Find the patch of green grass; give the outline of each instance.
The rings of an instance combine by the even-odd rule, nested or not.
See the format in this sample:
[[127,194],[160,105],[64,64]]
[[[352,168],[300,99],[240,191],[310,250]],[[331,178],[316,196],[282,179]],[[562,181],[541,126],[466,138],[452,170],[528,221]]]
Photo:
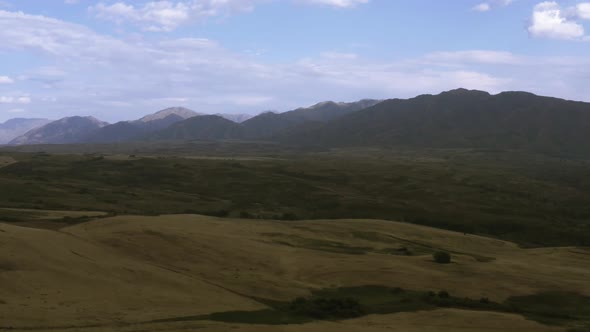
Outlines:
[[440,308],[455,308],[486,311],[515,313],[544,324],[565,326],[572,332],[586,331],[590,324],[590,297],[574,293],[554,292],[525,296],[511,297],[503,303],[493,302],[486,298],[475,299],[456,297],[443,290],[438,292],[407,290],[398,287],[368,286],[333,288],[312,291],[312,295],[307,298],[298,298],[290,302],[284,302],[255,298],[251,298],[269,306],[269,309],[253,311],[229,311],[197,316],[178,317],[155,321],[160,322],[211,320],[232,323],[273,325],[300,324],[316,320],[339,320],[373,314],[387,314],[428,310]]
[[526,296],[511,297],[504,303],[516,311],[524,314],[527,318],[535,320],[545,324],[554,324],[561,325],[570,321],[575,321],[581,324],[588,324],[585,326],[590,326],[590,297],[574,293],[556,292],[547,292],[538,294]]

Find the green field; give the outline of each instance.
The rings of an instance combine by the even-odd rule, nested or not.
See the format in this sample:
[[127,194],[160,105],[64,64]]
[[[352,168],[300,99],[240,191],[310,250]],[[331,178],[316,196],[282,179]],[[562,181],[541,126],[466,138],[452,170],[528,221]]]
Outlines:
[[[590,162],[586,160],[572,160],[502,151],[444,150],[343,150],[296,152],[276,152],[273,145],[204,143],[200,144],[170,146],[170,151],[164,153],[157,147],[118,147],[117,154],[100,154],[101,147],[86,147],[88,154],[77,153],[82,147],[41,147],[61,153],[17,152],[5,151],[0,153],[1,158],[19,161],[0,168],[0,207],[38,209],[105,211],[111,214],[135,214],[148,215],[188,213],[259,219],[283,219],[370,218],[402,221],[470,233],[489,235],[528,246],[590,245]],[[0,217],[15,221],[14,212],[0,211]]]

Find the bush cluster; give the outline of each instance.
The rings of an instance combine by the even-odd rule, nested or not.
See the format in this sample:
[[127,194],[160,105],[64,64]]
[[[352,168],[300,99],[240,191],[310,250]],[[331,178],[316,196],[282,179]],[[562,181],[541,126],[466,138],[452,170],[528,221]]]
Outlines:
[[290,303],[289,310],[298,315],[310,317],[317,319],[342,318],[351,318],[358,317],[363,315],[363,311],[358,300],[350,298],[341,299],[331,298],[314,298],[312,299],[298,298]]
[[447,252],[442,251],[438,251],[433,253],[433,258],[436,263],[443,264],[447,264],[451,263],[451,255]]

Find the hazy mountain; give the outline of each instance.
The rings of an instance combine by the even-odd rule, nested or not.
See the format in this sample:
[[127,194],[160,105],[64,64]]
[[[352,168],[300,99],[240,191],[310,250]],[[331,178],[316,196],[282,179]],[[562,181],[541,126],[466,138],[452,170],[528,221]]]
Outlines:
[[51,120],[45,119],[40,119],[34,118],[30,119],[22,118],[17,118],[11,119],[3,123],[0,123],[0,144],[5,144],[9,142],[15,138],[24,134],[30,130],[44,125],[52,121]]
[[235,121],[227,114],[221,114],[210,116],[198,116],[177,123],[148,137],[152,139],[180,140],[185,139],[259,139],[268,138],[278,133],[304,124],[325,122],[376,104],[377,100],[363,100],[358,102],[348,103],[323,102],[308,108],[301,108],[283,113],[264,112],[243,122]]
[[244,122],[244,134],[246,138],[260,138],[272,136],[282,131],[311,122],[328,122],[345,115],[354,112],[370,107],[381,101],[368,99],[356,102],[348,103],[338,103],[330,101],[319,103],[307,108],[300,108],[295,110],[282,113],[265,112]]
[[481,91],[458,89],[435,95],[424,95],[405,100],[399,99],[388,100],[359,112],[350,114],[320,126],[311,126],[283,134],[280,140],[291,143],[317,144],[325,146],[405,146],[437,148],[476,148],[521,149],[557,153],[590,153],[590,103],[577,102],[554,98],[537,96],[527,92],[506,92],[494,95]]
[[143,117],[135,122],[141,122],[145,123],[160,120],[167,118],[172,115],[174,115],[182,119],[187,119],[199,115],[203,115],[202,113],[198,113],[192,110],[182,107],[170,107],[172,108],[167,108],[152,114]]
[[80,142],[85,140],[88,135],[98,129],[108,124],[90,116],[85,117],[77,116],[73,116],[54,121],[40,127],[31,130],[9,142],[9,144],[15,145],[36,144],[63,144]]
[[254,117],[256,115],[246,114],[233,114],[221,113],[217,113],[219,114],[214,114],[229,120],[237,123],[241,123]]
[[140,139],[151,133],[164,129],[177,122],[196,116],[202,115],[202,114],[183,107],[171,107],[143,117],[137,120],[131,121],[123,121],[101,128],[87,137],[86,142],[116,142]]
[[165,129],[149,135],[149,139],[154,140],[210,140],[233,139],[238,139],[242,137],[242,127],[241,125],[217,115],[200,115],[174,124]]

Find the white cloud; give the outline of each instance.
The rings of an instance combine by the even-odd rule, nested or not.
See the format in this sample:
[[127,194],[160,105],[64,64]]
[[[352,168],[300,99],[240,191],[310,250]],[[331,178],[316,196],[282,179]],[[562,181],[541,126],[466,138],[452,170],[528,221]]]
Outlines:
[[27,96],[14,97],[8,96],[0,96],[0,104],[28,104],[31,102],[31,98]]
[[354,53],[350,53],[332,52],[322,52],[321,55],[324,58],[334,60],[354,60],[358,58],[358,55]]
[[[115,22],[119,24],[129,22],[139,26],[145,31],[172,31],[189,22],[196,22],[219,16],[225,16],[237,13],[252,11],[256,4],[270,2],[275,0],[189,0],[179,1],[162,0],[148,2],[142,5],[136,6],[121,1],[109,5],[102,2],[90,7],[89,11],[99,18]],[[357,5],[369,3],[370,0],[291,0],[296,2],[314,5],[321,5],[339,8],[351,8]]]
[[102,3],[90,7],[89,10],[99,18],[112,21],[119,23],[127,22],[131,22],[140,26],[145,30],[152,31],[171,31],[186,23],[193,21],[198,21],[217,16],[232,14],[236,12],[243,12],[252,10],[256,2],[266,1],[264,0],[193,0],[191,1],[154,1],[148,2],[141,6],[136,6],[123,2],[119,2],[109,5]]
[[472,8],[474,11],[485,12],[490,10],[491,8],[490,4],[488,3],[480,3]]
[[484,2],[478,4],[473,7],[472,6],[472,10],[480,12],[486,12],[498,7],[502,7],[510,5],[514,0],[492,0]]
[[3,92],[0,103],[16,108],[27,103],[27,111],[50,118],[79,114],[81,110],[108,121],[137,118],[149,112],[179,104],[204,112],[252,112],[268,109],[286,110],[328,99],[349,101],[364,98],[410,97],[421,93],[434,93],[458,87],[474,88],[497,92],[504,90],[527,90],[537,93],[586,100],[590,94],[590,59],[582,57],[536,57],[491,50],[467,50],[456,52],[438,52],[410,58],[394,58],[387,60],[370,60],[357,53],[325,52],[296,61],[283,63],[266,63],[255,57],[245,56],[241,51],[231,52],[215,41],[201,38],[121,39],[100,34],[83,26],[45,17],[15,12],[0,11],[0,53],[20,52],[33,53],[43,61],[42,66],[25,70],[19,80],[20,91]]
[[365,4],[369,3],[369,0],[299,0],[299,2],[310,4],[318,5],[322,5],[340,8],[351,8],[361,4]]
[[0,84],[9,84],[14,83],[14,80],[11,78],[7,76],[0,76]]
[[579,18],[587,20],[590,20],[590,2],[583,2],[585,3],[580,3],[576,5],[576,13]]
[[20,108],[16,108],[14,109],[10,109],[6,112],[11,113],[23,113],[28,112],[24,109]]
[[523,64],[524,60],[519,58],[510,52],[500,51],[476,50],[471,50],[467,51],[443,52],[436,52],[429,54],[424,57],[424,60],[438,63],[443,62],[448,62],[458,64],[465,63],[494,64],[501,64],[508,65]]
[[64,3],[70,5],[74,5],[79,3],[79,0],[64,0]]
[[564,11],[558,3],[554,1],[546,1],[536,5],[534,8],[530,24],[528,28],[528,32],[532,37],[539,38],[559,39],[568,40],[580,39],[584,37],[585,32],[583,26],[575,21],[568,18]]

